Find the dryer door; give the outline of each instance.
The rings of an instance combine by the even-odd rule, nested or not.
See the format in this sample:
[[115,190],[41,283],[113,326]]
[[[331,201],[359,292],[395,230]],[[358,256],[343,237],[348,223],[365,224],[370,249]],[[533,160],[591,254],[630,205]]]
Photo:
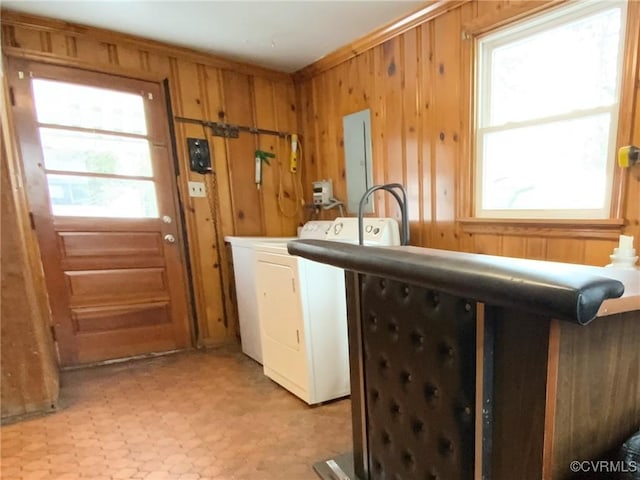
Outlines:
[[256,251],[256,268],[258,291],[259,318],[261,323],[264,371],[266,375],[295,394],[305,399],[308,394],[308,374],[304,333],[304,323],[301,304],[298,276],[298,258],[285,254],[275,254]]

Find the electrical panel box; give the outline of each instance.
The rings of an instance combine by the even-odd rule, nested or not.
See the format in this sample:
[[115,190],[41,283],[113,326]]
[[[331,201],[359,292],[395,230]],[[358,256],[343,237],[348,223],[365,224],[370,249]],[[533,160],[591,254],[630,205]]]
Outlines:
[[332,180],[321,180],[313,182],[313,206],[321,206],[330,204],[333,197],[333,191]]
[[[343,117],[343,125],[346,181],[347,187],[347,211],[357,214],[360,200],[365,192],[373,185],[372,157],[371,114],[370,110],[366,109]],[[374,213],[373,200],[371,196],[365,205],[364,213]]]

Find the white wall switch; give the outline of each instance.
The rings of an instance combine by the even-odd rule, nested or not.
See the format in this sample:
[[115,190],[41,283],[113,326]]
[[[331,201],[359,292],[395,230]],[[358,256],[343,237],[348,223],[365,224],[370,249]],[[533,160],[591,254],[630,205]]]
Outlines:
[[205,183],[201,182],[194,182],[190,181],[188,182],[189,190],[189,196],[192,197],[206,197]]

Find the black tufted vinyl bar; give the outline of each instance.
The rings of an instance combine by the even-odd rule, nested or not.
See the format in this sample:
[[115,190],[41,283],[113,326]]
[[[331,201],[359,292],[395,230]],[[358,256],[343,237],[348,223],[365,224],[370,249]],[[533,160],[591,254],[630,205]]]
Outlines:
[[[315,240],[290,241],[289,253],[346,269],[346,279],[352,411],[353,452],[313,465],[322,479],[341,480],[527,480],[568,478],[569,461],[601,455],[634,428],[635,411],[640,412],[640,393],[629,395],[636,384],[632,375],[629,386],[615,379],[625,372],[640,371],[640,322],[636,313],[593,322],[604,299],[621,297],[625,287],[620,281],[599,275],[595,268],[408,247],[388,248],[367,247]],[[614,416],[590,417],[595,408],[617,412]],[[594,421],[609,434],[599,436],[593,431]],[[620,425],[608,418],[629,418],[628,424]],[[611,397],[598,394],[606,384]]]
[[475,338],[476,320],[475,302],[462,298],[376,276],[362,276],[362,330],[365,402],[367,432],[369,477],[374,480],[418,479],[441,480],[472,479],[474,463]]

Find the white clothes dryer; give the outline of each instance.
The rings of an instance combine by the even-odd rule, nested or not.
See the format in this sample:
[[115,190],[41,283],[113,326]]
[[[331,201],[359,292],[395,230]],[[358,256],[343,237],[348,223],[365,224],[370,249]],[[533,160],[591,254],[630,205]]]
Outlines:
[[[241,343],[243,353],[261,364],[263,363],[260,328],[258,317],[258,309],[256,293],[255,248],[256,244],[275,243],[281,244],[299,237],[266,237],[226,236],[225,241],[231,244],[232,253]],[[332,221],[309,221],[300,230],[300,238],[324,238],[328,229],[332,225]]]
[[[348,348],[344,270],[288,254],[286,242],[273,242],[255,245],[259,321],[261,325],[264,374],[309,404],[314,404],[349,395],[350,391],[348,357]],[[400,245],[398,223],[394,219],[365,218],[365,244],[370,245]],[[338,218],[332,224],[326,238],[334,241],[357,242],[357,218]]]

